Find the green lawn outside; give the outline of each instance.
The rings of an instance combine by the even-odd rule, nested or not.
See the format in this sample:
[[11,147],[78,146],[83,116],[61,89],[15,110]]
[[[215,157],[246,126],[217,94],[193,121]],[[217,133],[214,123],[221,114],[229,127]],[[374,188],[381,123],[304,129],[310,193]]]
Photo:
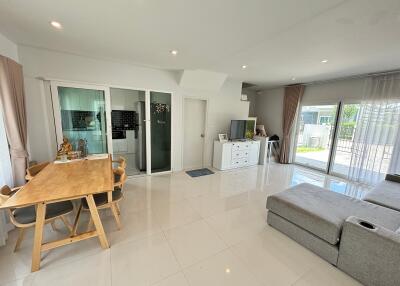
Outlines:
[[311,147],[299,146],[296,151],[297,153],[301,153],[314,152],[324,151],[325,149],[321,147]]

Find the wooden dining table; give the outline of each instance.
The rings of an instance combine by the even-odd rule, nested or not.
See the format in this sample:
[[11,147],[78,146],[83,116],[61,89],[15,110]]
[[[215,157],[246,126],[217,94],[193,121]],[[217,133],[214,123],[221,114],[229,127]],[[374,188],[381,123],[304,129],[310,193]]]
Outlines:
[[[100,159],[85,159],[62,163],[53,162],[47,166],[2,205],[0,207],[2,209],[23,207],[32,205],[36,205],[36,221],[35,228],[31,270],[34,272],[40,270],[41,253],[45,251],[94,237],[98,237],[102,248],[110,248],[93,196],[95,194],[107,192],[111,193],[113,189],[113,183],[112,160],[110,154],[108,157]],[[46,211],[46,205],[51,203],[70,200],[80,199],[84,197],[87,201],[92,219],[95,226],[95,230],[77,234],[76,229],[78,221],[78,215],[75,219],[74,226],[75,231],[71,232],[68,237],[58,240],[44,243],[42,242]]]

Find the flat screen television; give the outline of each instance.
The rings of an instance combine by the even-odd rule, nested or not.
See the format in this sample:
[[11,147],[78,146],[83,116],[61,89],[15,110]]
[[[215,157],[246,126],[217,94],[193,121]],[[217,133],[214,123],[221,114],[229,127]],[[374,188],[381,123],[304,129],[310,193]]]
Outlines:
[[255,121],[253,120],[231,120],[230,135],[230,140],[238,140],[251,139],[254,137],[255,133],[254,134],[255,126]]

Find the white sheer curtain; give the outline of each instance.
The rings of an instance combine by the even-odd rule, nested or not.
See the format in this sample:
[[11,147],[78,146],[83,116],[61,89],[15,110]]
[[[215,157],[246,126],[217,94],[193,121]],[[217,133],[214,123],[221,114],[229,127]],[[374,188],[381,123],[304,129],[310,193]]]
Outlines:
[[368,78],[366,81],[363,99],[360,106],[360,111],[358,119],[352,147],[352,154],[348,176],[350,180],[373,185],[382,180],[389,169],[389,165],[392,157],[395,161],[398,156],[395,149],[400,149],[400,145],[395,147],[396,137],[398,142],[400,121],[400,74],[397,73],[388,75]]
[[388,173],[395,174],[400,174],[400,130],[397,134],[395,141],[395,146],[394,144],[393,152],[391,160],[388,171]]
[[[2,113],[0,107],[0,187],[7,185],[12,186],[13,179],[8,144],[6,137],[5,129],[4,127]],[[5,245],[8,235],[8,221],[6,213],[4,210],[0,210],[0,246]]]

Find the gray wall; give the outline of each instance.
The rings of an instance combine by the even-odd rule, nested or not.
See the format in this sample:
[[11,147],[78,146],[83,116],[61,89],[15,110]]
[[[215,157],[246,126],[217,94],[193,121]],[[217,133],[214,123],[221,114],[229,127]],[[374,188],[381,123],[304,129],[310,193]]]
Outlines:
[[257,118],[257,124],[264,124],[268,137],[269,136],[276,134],[281,138],[282,136],[282,112],[283,108],[284,88],[277,88],[273,89],[264,91],[259,95],[257,95],[255,103],[255,115]]
[[1,34],[0,35],[0,55],[13,59],[15,61],[19,62],[18,52],[17,45]]
[[242,94],[246,94],[248,98],[249,104],[249,117],[256,117],[256,109],[255,111],[257,95],[256,91],[248,89],[242,89]]

